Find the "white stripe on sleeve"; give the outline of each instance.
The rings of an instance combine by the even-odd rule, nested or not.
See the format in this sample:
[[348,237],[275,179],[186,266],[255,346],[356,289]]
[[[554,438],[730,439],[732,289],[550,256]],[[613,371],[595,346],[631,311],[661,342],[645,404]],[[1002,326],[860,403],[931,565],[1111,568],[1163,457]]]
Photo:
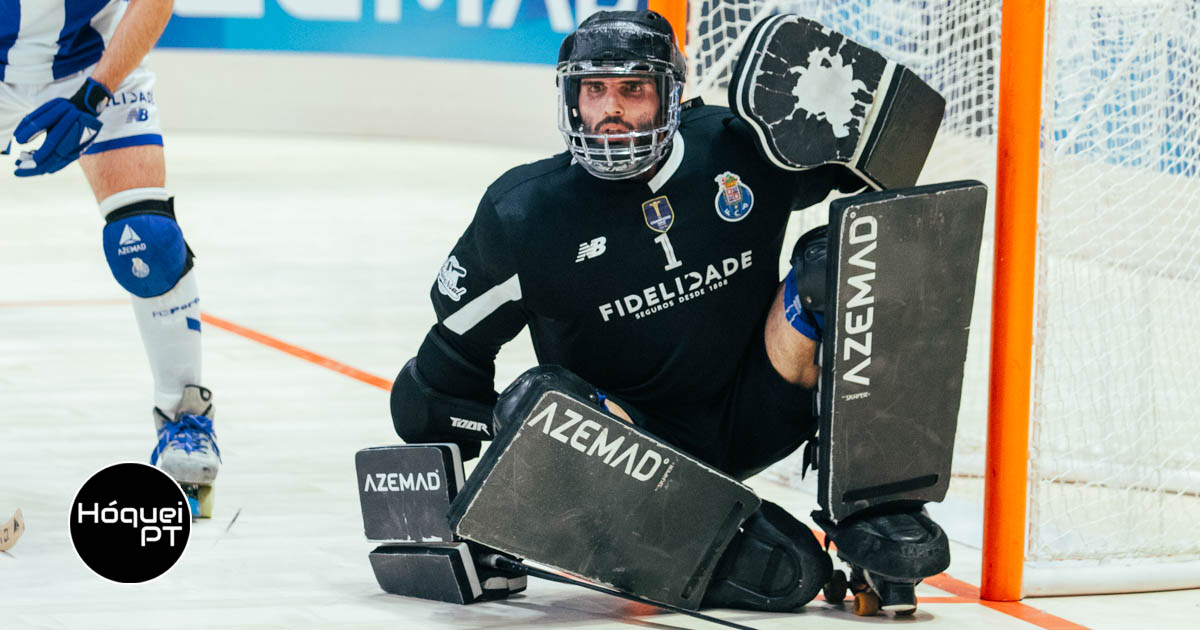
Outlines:
[[499,285],[493,287],[465,305],[443,321],[444,325],[452,331],[460,335],[464,334],[502,306],[507,303],[521,300],[522,294],[518,275],[515,274]]

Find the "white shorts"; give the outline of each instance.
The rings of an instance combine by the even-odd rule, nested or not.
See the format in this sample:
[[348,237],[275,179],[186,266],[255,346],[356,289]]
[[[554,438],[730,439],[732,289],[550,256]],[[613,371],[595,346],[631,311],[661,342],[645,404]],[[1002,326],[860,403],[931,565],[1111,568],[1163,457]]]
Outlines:
[[[153,89],[156,78],[154,73],[142,65],[130,73],[114,93],[114,98],[99,116],[102,126],[95,140],[84,153],[91,154],[132,146],[149,145],[162,145],[162,134],[157,107],[154,100]],[[39,106],[55,98],[70,98],[91,74],[94,66],[47,84],[15,84],[0,83],[0,154],[11,148],[12,134],[21,120]]]

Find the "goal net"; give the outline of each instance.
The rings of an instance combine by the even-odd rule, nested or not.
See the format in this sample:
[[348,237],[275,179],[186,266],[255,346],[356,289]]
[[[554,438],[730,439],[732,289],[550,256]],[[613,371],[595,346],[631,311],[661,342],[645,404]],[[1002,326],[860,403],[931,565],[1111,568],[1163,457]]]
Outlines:
[[[1025,590],[1026,595],[1200,587],[1200,350],[1200,28],[1200,6],[1192,0],[1047,0],[1032,396]],[[686,49],[691,94],[724,105],[728,75],[750,25],[775,12],[791,12],[813,19],[913,69],[946,98],[948,110],[920,183],[971,178],[995,185],[998,83],[1002,50],[1000,0],[694,0],[689,4]],[[980,478],[985,464],[993,222],[989,219],[980,271],[955,456],[956,476]]]

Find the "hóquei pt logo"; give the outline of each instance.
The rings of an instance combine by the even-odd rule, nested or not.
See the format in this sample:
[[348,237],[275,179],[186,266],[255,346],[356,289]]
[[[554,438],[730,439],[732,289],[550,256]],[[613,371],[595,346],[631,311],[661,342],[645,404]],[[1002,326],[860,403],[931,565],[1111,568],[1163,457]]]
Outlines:
[[176,481],[163,471],[147,464],[127,462],[109,466],[95,473],[80,488],[71,506],[69,529],[72,542],[81,560],[98,575],[114,582],[139,583],[154,579],[169,570],[181,557],[190,536],[191,518],[184,493]]

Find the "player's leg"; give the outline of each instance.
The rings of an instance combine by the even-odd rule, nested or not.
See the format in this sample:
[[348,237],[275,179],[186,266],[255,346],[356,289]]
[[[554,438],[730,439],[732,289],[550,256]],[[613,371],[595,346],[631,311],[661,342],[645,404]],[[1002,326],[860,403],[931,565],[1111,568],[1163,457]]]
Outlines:
[[79,162],[98,204],[119,193],[137,189],[164,190],[166,175],[164,151],[162,145],[136,145],[81,155]]
[[[915,602],[912,589],[920,579],[943,569],[936,566],[918,566],[914,558],[940,558],[946,545],[945,535],[916,502],[889,505],[873,513],[861,513],[838,529],[816,512],[817,521],[837,543],[840,556],[852,565],[851,584],[869,586],[873,591],[857,596],[872,599],[855,609],[873,613],[882,598],[886,607],[897,610],[911,610]],[[801,235],[792,252],[792,268],[779,288],[765,325],[764,343],[773,370],[790,382],[813,388],[822,372],[817,357],[824,335],[828,238],[826,226],[821,226]],[[747,427],[733,437],[730,448],[743,460],[736,465],[752,470],[760,470],[779,458],[761,452],[761,444],[783,443],[782,437],[774,440],[753,439],[753,430]],[[787,435],[786,420],[768,414],[756,419],[757,433],[775,430]],[[796,408],[795,418],[812,417],[806,437],[817,438],[816,416],[804,413],[813,408],[811,400],[807,408]],[[817,464],[817,442],[814,438],[806,450],[803,467]],[[861,569],[864,564],[875,568],[886,567],[887,578]],[[817,439],[828,440],[827,434]]]
[[[817,520],[837,542],[840,555],[852,565],[851,584],[868,586],[873,590],[856,595],[864,601],[856,610],[873,613],[882,598],[885,606],[899,610],[911,610],[916,601],[911,588],[922,578],[942,570],[937,566],[917,566],[913,558],[940,557],[946,543],[944,535],[918,504],[893,504],[874,514],[862,513],[838,528],[822,517]],[[821,371],[817,357],[823,335],[827,257],[827,230],[823,225],[803,235],[797,242],[792,254],[792,268],[779,288],[765,325],[764,342],[771,369],[788,382],[811,388],[815,386]],[[811,398],[807,405],[796,406],[790,421],[797,424],[811,417],[806,430],[788,429],[789,418],[775,414],[762,414],[735,433],[731,440],[731,456],[738,459],[730,465],[749,472],[760,470],[783,456],[764,450],[764,445],[789,444],[788,434],[816,438],[817,420]],[[803,464],[806,469],[817,460],[816,439],[808,443]],[[860,568],[865,564],[874,568],[885,567],[887,576],[901,576],[899,580],[882,577]],[[834,588],[826,594],[835,599],[844,597],[844,589]],[[768,380],[771,374],[760,373],[758,380]]]
[[194,516],[211,516],[211,486],[219,470],[220,457],[212,425],[214,417],[211,391],[201,386],[201,350],[199,298],[191,251],[175,218],[173,199],[165,186],[165,162],[153,93],[153,74],[142,68],[131,74],[116,92],[118,99],[100,114],[103,125],[95,141],[79,161],[104,217],[103,246],[112,274],[129,294],[154,381],[154,408],[152,413],[158,433],[158,443],[150,458],[184,485],[192,499]]

